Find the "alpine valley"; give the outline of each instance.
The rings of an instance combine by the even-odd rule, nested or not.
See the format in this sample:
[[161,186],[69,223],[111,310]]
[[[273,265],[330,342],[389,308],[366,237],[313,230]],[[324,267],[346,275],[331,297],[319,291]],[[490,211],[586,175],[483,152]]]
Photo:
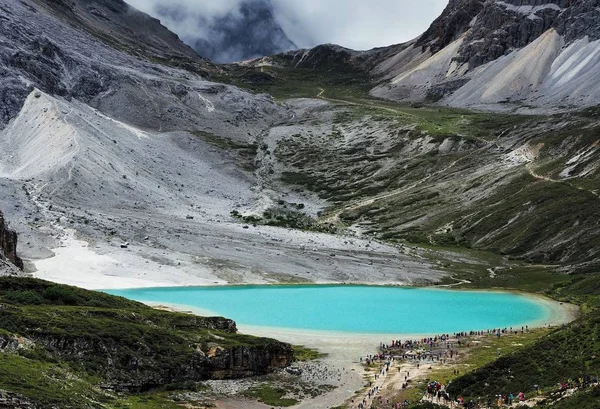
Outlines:
[[[199,27],[228,30],[219,41],[181,39],[156,19],[119,0],[0,0],[0,408],[241,408],[357,408],[381,367],[358,364],[351,345],[327,350],[300,337],[272,335],[288,342],[240,333],[234,320],[155,308],[98,291],[131,288],[257,284],[348,284],[432,286],[523,292],[552,304],[570,316],[562,324],[500,337],[465,334],[457,339],[461,359],[451,366],[423,363],[406,387],[378,378],[382,398],[369,407],[390,408],[405,401],[413,408],[447,408],[441,400],[423,399],[431,381],[443,381],[449,394],[484,408],[499,393],[527,391],[525,404],[542,408],[579,409],[598,408],[600,363],[600,57],[600,0],[453,0],[423,34],[410,42],[360,52],[329,44],[297,51],[275,19],[270,1],[244,1],[239,12],[214,23],[198,18]],[[261,56],[238,63],[219,64],[243,48],[239,58]],[[161,11],[175,21],[186,16],[170,8]],[[267,33],[248,29],[263,22]]]

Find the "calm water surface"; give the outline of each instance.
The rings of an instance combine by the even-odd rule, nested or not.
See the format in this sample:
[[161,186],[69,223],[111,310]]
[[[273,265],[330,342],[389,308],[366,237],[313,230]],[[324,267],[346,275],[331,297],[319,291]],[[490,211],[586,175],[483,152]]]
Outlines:
[[515,294],[505,293],[367,286],[235,286],[231,287],[189,287],[112,290],[105,292],[144,302],[183,305],[231,318],[241,325],[365,333],[427,334],[487,329],[497,327],[517,327],[549,319],[551,312],[548,307],[527,297]]

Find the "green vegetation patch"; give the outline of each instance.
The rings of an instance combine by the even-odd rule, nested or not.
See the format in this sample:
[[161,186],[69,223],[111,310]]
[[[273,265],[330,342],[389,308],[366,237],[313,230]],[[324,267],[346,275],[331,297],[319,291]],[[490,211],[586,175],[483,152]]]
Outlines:
[[322,89],[328,96],[334,98],[346,98],[353,99],[368,96],[368,92],[372,87],[371,82],[367,74],[358,70],[350,70],[346,72],[332,71],[316,71],[311,69],[299,68],[255,67],[245,67],[234,65],[214,78],[219,81],[232,84],[259,93],[269,93],[274,97],[282,100],[292,98],[313,98],[318,96]]
[[530,345],[523,347],[453,381],[448,387],[448,391],[452,396],[479,397],[492,397],[497,394],[522,391],[527,393],[533,391],[533,385],[540,385],[543,391],[550,391],[556,388],[562,382],[600,373],[600,340],[597,336],[600,332],[600,311],[594,310],[593,312],[563,329],[558,329]]
[[218,136],[212,133],[204,131],[194,131],[192,133],[207,143],[220,149],[234,152],[241,161],[243,169],[252,172],[256,170],[254,162],[258,152],[258,145],[253,142],[248,142],[248,143],[236,141],[229,138]]
[[96,386],[94,380],[83,378],[65,365],[32,359],[16,354],[0,352],[0,390],[7,391],[20,394],[36,402],[52,407],[101,407],[100,402],[110,401],[110,397],[104,393]]
[[245,392],[246,397],[254,398],[268,405],[288,407],[299,403],[298,400],[291,398],[285,398],[284,396],[288,395],[288,391],[283,388],[274,386],[269,384],[262,384],[262,385],[254,387]]
[[294,351],[294,360],[302,362],[314,360],[323,358],[327,357],[328,354],[320,352],[318,350],[302,346],[294,345],[292,347]]
[[314,218],[303,212],[305,204],[287,203],[281,200],[278,206],[270,208],[263,212],[262,216],[252,215],[242,215],[239,211],[235,210],[230,212],[231,216],[245,223],[255,225],[266,225],[280,227],[290,228],[299,230],[329,233],[333,234],[338,232],[335,226],[328,224],[321,224]]
[[[292,359],[293,351],[289,345],[270,339],[237,334],[233,321],[218,317],[204,317],[156,310],[142,304],[106,294],[29,278],[1,277],[0,282],[0,344],[7,346],[0,354],[0,389],[19,394],[44,407],[100,407],[101,401],[116,405],[122,403],[128,407],[173,407],[162,397],[155,397],[155,390],[196,390],[199,381],[209,379],[215,370],[221,378],[244,376],[253,371],[258,375],[269,373],[268,361],[262,360],[260,356],[274,354],[281,363]],[[222,366],[219,362],[227,363],[240,347],[239,353],[251,357],[255,355],[260,364],[245,367],[243,362],[237,362],[236,367]],[[144,395],[118,397],[113,390],[138,393],[149,392]],[[142,400],[154,401],[154,406],[142,406]]]

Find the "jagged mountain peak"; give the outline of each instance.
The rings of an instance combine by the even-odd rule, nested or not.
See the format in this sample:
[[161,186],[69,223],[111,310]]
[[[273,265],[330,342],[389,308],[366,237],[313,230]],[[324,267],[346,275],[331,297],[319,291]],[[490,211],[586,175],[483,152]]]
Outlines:
[[195,25],[198,29],[182,35],[187,44],[191,46],[201,55],[218,63],[225,63],[246,60],[257,57],[275,54],[298,48],[295,44],[290,40],[276,19],[273,6],[270,0],[242,0],[236,8],[222,15],[211,16],[196,12],[192,12],[180,4],[159,5],[154,12],[176,31],[183,25]]
[[435,20],[424,34],[420,36],[414,47],[428,47],[434,52],[439,51],[458,38],[468,30],[473,20],[482,10],[485,2],[484,0],[451,0],[446,8],[440,16]]

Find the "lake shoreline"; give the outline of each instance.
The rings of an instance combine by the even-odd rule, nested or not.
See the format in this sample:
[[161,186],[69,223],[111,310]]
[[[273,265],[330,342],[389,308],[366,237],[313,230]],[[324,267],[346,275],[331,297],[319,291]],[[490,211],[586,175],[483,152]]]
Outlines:
[[[169,287],[111,290],[105,292],[155,305],[160,304],[171,305],[180,310],[190,310],[196,314],[207,316],[225,316],[233,319],[240,325],[257,328],[262,332],[273,330],[284,330],[298,333],[313,332],[322,336],[380,336],[388,339],[390,335],[415,338],[446,333],[477,331],[526,325],[533,327],[553,326],[568,323],[578,317],[578,307],[558,302],[543,296],[520,291],[464,289],[443,289],[429,287],[334,285],[319,285],[198,287]],[[392,313],[397,318],[390,321],[382,319]],[[284,312],[303,310],[305,315]],[[465,312],[460,320],[454,312]],[[333,309],[323,316],[323,309]],[[315,322],[316,316],[323,317]]]
[[[238,328],[241,333],[258,336],[273,338],[296,345],[303,345],[327,354],[327,356],[318,360],[328,367],[341,372],[340,384],[336,389],[323,395],[303,401],[293,407],[298,409],[311,408],[330,408],[341,404],[356,396],[358,390],[362,389],[366,382],[363,368],[360,362],[361,357],[377,353],[380,343],[389,343],[393,339],[418,339],[439,334],[427,334],[369,334],[282,328],[239,325]],[[527,325],[531,329],[546,327],[556,327],[572,321],[579,317],[579,308],[574,305],[562,303],[539,295],[514,291],[513,293],[531,298],[536,302],[545,305],[550,312],[550,316],[545,319]],[[244,407],[259,409],[271,407],[250,400],[235,398],[224,398],[215,402],[217,408],[227,409],[244,402]],[[190,313],[200,315],[207,312],[199,309],[187,306],[162,303],[146,303],[156,308],[172,311]]]

